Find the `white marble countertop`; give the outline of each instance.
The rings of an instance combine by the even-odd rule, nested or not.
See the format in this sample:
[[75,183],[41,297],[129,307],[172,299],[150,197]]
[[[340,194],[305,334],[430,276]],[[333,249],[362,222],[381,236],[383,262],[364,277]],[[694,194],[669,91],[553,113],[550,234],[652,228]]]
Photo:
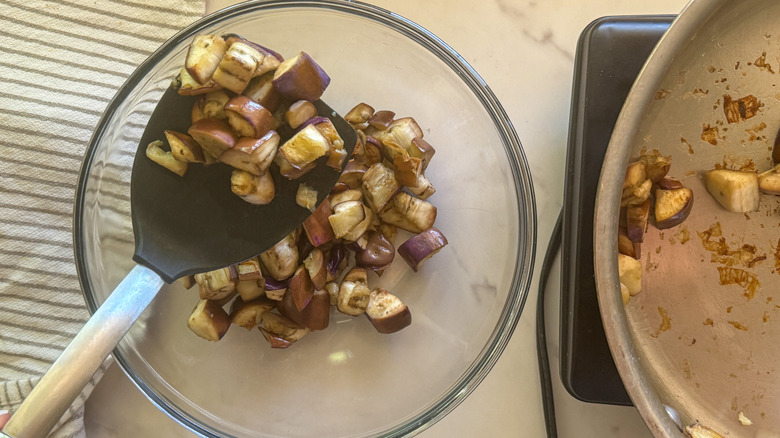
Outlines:
[[[511,436],[542,437],[545,433],[535,349],[535,315],[538,275],[551,231],[562,202],[574,56],[578,35],[591,20],[607,15],[676,14],[685,6],[687,0],[425,0],[367,0],[411,19],[439,36],[463,56],[486,81],[503,104],[524,146],[533,176],[538,208],[538,236],[536,272],[524,313],[508,346],[495,367],[474,393],[450,414],[420,436],[427,438],[446,437],[490,437]],[[159,411],[140,393],[115,364],[101,381],[87,403],[86,416],[87,432],[89,437],[128,437],[132,436],[189,437],[193,435]],[[549,345],[555,389],[558,429],[560,437],[651,437],[635,408],[582,403],[565,392],[558,376],[558,317],[559,265],[555,263],[548,286],[547,316]],[[207,7],[209,12],[236,2],[229,0],[210,0]]]

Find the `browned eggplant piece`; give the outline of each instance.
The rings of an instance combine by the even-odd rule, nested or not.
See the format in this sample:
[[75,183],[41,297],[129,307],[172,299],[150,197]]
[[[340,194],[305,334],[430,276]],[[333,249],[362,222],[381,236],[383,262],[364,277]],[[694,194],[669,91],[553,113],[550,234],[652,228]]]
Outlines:
[[232,98],[225,104],[224,109],[230,125],[239,137],[261,138],[271,130],[274,124],[273,115],[270,111],[258,103],[243,95],[239,95]]
[[360,159],[362,163],[369,167],[375,164],[383,161],[383,155],[384,147],[381,142],[372,136],[366,136],[366,139]]
[[626,286],[631,296],[638,294],[641,290],[641,283],[642,267],[641,262],[632,257],[622,254],[618,254],[618,259],[619,277],[620,283]]
[[305,100],[300,100],[293,103],[284,114],[284,120],[289,124],[291,128],[296,129],[304,124],[308,120],[316,116],[317,116],[317,111],[312,102]]
[[418,179],[421,174],[422,167],[420,158],[410,157],[406,151],[403,151],[403,153],[395,155],[393,161],[393,169],[394,175],[399,184],[409,187],[413,187],[418,185]]
[[330,305],[330,298],[327,291],[323,290],[316,290],[312,296],[308,305],[300,311],[297,307],[292,295],[289,291],[278,304],[278,309],[280,313],[298,324],[311,330],[323,330],[329,325]]
[[206,35],[200,34],[195,36],[189,47],[185,62],[185,67],[188,73],[200,84],[205,84],[211,79],[228,47],[228,45],[222,37],[217,35]]
[[201,299],[195,307],[188,319],[187,326],[196,334],[202,338],[214,342],[218,341],[225,335],[229,328],[230,324],[230,319],[228,315],[224,310],[217,302],[205,299]]
[[711,195],[726,209],[733,212],[749,212],[759,210],[760,199],[759,178],[755,172],[724,169],[716,169],[706,172],[705,177],[706,188]]
[[413,186],[408,186],[407,189],[409,192],[413,194],[420,199],[425,200],[432,196],[436,191],[434,187],[430,181],[421,173],[417,178],[417,183]]
[[365,248],[359,251],[355,252],[355,260],[357,266],[375,271],[384,269],[392,263],[395,255],[395,249],[393,245],[382,233],[375,231],[370,231],[366,233],[367,240]]
[[340,284],[335,281],[331,281],[326,284],[324,289],[328,293],[329,297],[329,302],[331,306],[336,306],[338,302],[338,293],[340,288]]
[[[416,138],[423,139],[423,131],[412,117],[403,117],[395,120],[388,126],[386,130],[378,131],[373,134],[385,147],[385,152],[389,150],[405,151],[408,153],[413,147],[412,141]],[[393,159],[393,154],[386,154],[385,156],[392,161]]]
[[655,205],[654,210],[655,220],[655,224],[658,229],[667,229],[678,225],[687,219],[691,211],[693,203],[693,193],[690,188],[682,188],[669,190],[657,189],[655,193]]
[[373,115],[375,111],[374,108],[367,104],[361,102],[350,110],[343,118],[350,123],[355,129],[362,130],[368,126],[368,121]]
[[363,197],[362,191],[358,189],[349,189],[335,193],[332,193],[329,197],[329,201],[331,205],[336,205],[343,202],[352,201],[362,201]]
[[780,165],[778,165],[769,170],[758,175],[759,186],[760,192],[767,194],[774,195],[780,195]]
[[411,145],[408,149],[410,156],[421,159],[422,172],[426,170],[432,158],[435,153],[435,148],[426,141],[419,137],[416,137],[412,139]]
[[160,140],[150,142],[146,149],[146,156],[154,162],[180,176],[184,175],[188,169],[188,163],[176,160],[171,151],[166,151],[162,149],[164,143]]
[[290,279],[288,283],[288,288],[289,292],[292,296],[298,310],[304,309],[309,303],[314,293],[314,285],[305,266],[301,264]]
[[198,83],[197,80],[190,75],[185,68],[181,68],[179,75],[172,81],[172,87],[177,90],[178,95],[188,96],[201,95],[224,88],[212,80],[209,81],[203,84]]
[[280,141],[280,138],[277,132],[272,130],[260,138],[243,137],[238,140],[234,147],[223,152],[219,158],[220,161],[233,167],[250,173],[257,176],[265,174],[273,161],[275,155]]
[[339,182],[343,182],[349,187],[353,189],[360,188],[363,176],[368,168],[365,164],[358,162],[353,159],[347,162],[341,175],[339,178]]
[[229,47],[222,58],[217,68],[212,76],[213,81],[238,94],[242,93],[254,75],[257,68],[262,62],[264,55],[251,45],[243,41],[235,41]]
[[408,307],[397,297],[391,294],[386,289],[378,288],[370,293],[369,300],[365,313],[368,318],[376,330],[380,333],[387,334],[394,333],[410,325],[412,321],[412,317]]
[[641,160],[628,165],[624,180],[621,199],[621,207],[640,204],[650,197],[652,187],[652,181],[647,176],[645,164]]
[[367,121],[369,125],[377,130],[383,130],[387,129],[394,120],[395,114],[393,111],[385,110],[381,110],[373,113]]
[[295,199],[297,204],[302,207],[307,209],[313,213],[315,210],[318,195],[317,191],[306,183],[300,183],[297,190]]
[[337,299],[337,307],[340,312],[354,316],[364,313],[369,301],[369,297],[371,292],[367,285],[367,277],[365,269],[356,267],[349,271],[341,283]]
[[649,218],[651,203],[649,198],[646,201],[638,205],[628,206],[626,210],[626,231],[627,235],[631,241],[639,243],[643,242],[644,235],[647,229]]
[[646,175],[646,178],[651,180],[653,183],[657,183],[666,176],[670,169],[671,165],[671,156],[662,156],[656,148],[651,151],[641,154],[639,159],[644,163]]
[[399,192],[400,186],[394,175],[393,171],[382,163],[375,163],[363,174],[362,188],[366,201],[371,209],[375,212],[380,212],[394,195]]
[[273,85],[280,93],[289,99],[294,101],[301,100],[316,101],[321,97],[330,82],[330,78],[325,72],[309,55],[301,51],[298,55],[281,63],[274,73]]
[[274,163],[276,163],[279,167],[279,171],[281,175],[290,180],[297,179],[311,170],[316,166],[316,162],[312,162],[308,164],[301,168],[296,167],[291,164],[281,153],[277,153],[274,159]]
[[255,257],[235,265],[238,275],[238,282],[236,288],[243,301],[252,301],[265,295],[265,281],[263,277],[259,260]]
[[237,277],[237,272],[235,266],[231,266],[219,269],[194,275],[194,278],[199,287],[200,299],[219,300],[235,292]]
[[414,197],[404,192],[398,192],[391,200],[386,207],[379,214],[380,219],[384,222],[414,233],[419,233],[433,226],[437,215],[437,208],[430,203]]
[[273,72],[269,72],[258,77],[253,78],[249,83],[243,92],[244,95],[261,105],[273,113],[279,108],[283,100],[283,98],[273,86]]
[[268,299],[275,301],[281,301],[284,295],[287,291],[287,282],[274,280],[273,278],[265,277],[265,294]]
[[249,203],[257,205],[265,205],[271,202],[275,196],[275,185],[271,173],[267,172],[259,176],[238,169],[234,169],[231,175],[231,191]]
[[[259,256],[262,264],[272,278],[278,281],[284,280],[293,275],[298,267],[299,254],[296,239],[295,233],[291,233],[270,249]],[[268,283],[265,288],[268,289]]]
[[299,340],[309,333],[309,329],[298,324],[283,315],[271,312],[266,312],[262,314],[259,324],[259,329],[272,348],[287,348],[291,345]]
[[441,250],[448,243],[446,238],[437,228],[430,228],[416,235],[415,235],[399,246],[398,251],[399,254],[416,273],[425,261]]
[[640,259],[641,255],[641,244],[633,241],[628,237],[626,229],[623,227],[619,227],[618,238],[618,252],[621,254],[627,255],[636,259]]
[[166,130],[164,132],[174,158],[179,161],[184,162],[204,163],[205,161],[204,155],[201,147],[191,136],[176,131]]
[[327,279],[328,270],[327,263],[324,252],[318,248],[314,248],[306,257],[303,261],[303,264],[308,272],[312,283],[315,289],[318,290],[323,289]]
[[225,151],[234,147],[238,139],[227,121],[213,118],[206,118],[196,122],[188,129],[188,133],[203,149],[207,153],[213,157],[217,158]]
[[279,148],[279,154],[285,158],[289,164],[298,169],[301,169],[311,164],[320,157],[324,156],[330,149],[330,143],[328,139],[322,135],[318,129],[313,125],[309,125],[299,131]]
[[230,319],[231,323],[245,328],[250,331],[258,325],[260,319],[264,313],[270,311],[276,307],[276,303],[264,297],[248,301],[238,297],[233,302],[231,306]]
[[325,199],[315,211],[303,223],[303,229],[309,241],[314,247],[318,247],[333,240],[335,236],[329,221],[328,217],[333,213],[328,199]]
[[327,218],[336,238],[342,238],[366,219],[366,213],[363,203],[359,201],[345,201],[333,206],[333,213]]
[[682,188],[685,186],[679,181],[674,179],[668,178],[663,178],[657,182],[658,187],[665,190],[672,190]]
[[326,281],[329,282],[335,281],[341,274],[347,266],[348,262],[348,252],[344,245],[337,244],[332,246],[329,250],[327,256],[327,266],[328,272]]

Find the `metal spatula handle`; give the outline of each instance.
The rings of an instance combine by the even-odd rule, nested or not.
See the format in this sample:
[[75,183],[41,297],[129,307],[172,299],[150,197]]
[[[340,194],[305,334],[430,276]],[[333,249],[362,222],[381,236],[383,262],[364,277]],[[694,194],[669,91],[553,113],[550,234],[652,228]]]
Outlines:
[[106,358],[157,294],[164,284],[163,280],[153,271],[140,265],[136,265],[89,320],[63,352],[14,414],[0,434],[10,438],[43,438],[49,433],[82,390]]

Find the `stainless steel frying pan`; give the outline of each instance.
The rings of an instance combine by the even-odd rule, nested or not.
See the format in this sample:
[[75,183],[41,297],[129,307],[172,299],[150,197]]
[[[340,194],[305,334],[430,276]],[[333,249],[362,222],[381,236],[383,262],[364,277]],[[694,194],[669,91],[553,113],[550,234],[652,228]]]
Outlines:
[[[667,412],[667,405],[677,411],[682,426],[698,422],[728,437],[780,437],[780,197],[762,195],[760,211],[746,214],[726,212],[705,190],[703,172],[718,167],[764,172],[772,166],[771,151],[780,126],[780,0],[694,0],[688,5],[656,48],[630,93],[613,134],[603,166],[596,203],[594,255],[598,295],[607,338],[618,369],[632,399],[655,437],[684,436]],[[670,175],[694,190],[694,207],[686,223],[660,232],[651,225],[642,245],[643,289],[624,307],[620,294],[616,255],[620,194],[627,164],[638,156],[642,148],[655,149],[673,157]],[[724,107],[741,99],[758,101],[758,112],[727,116]]]

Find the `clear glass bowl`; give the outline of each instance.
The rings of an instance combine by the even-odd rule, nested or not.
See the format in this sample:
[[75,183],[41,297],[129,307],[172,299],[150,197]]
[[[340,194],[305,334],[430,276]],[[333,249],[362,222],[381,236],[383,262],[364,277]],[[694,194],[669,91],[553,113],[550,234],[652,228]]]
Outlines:
[[167,285],[113,352],[118,364],[154,404],[183,425],[203,436],[261,437],[336,437],[409,436],[426,429],[457,406],[484,378],[505,347],[519,319],[531,281],[536,236],[535,207],[531,177],[522,148],[506,114],[486,84],[457,53],[428,31],[393,13],[361,3],[342,1],[272,1],[244,3],[215,13],[181,31],[141,65],[115,97],[95,132],[83,165],[74,213],[76,262],[88,305],[93,312],[131,268],[134,245],[130,214],[129,180],[138,140],[159,97],[182,64],[189,42],[196,33],[238,33],[290,57],[304,49],[325,68],[333,80],[322,99],[343,114],[360,101],[416,119],[437,152],[426,174],[439,191],[429,200],[438,207],[437,227],[448,237],[449,245],[414,274],[399,257],[383,277],[369,279],[400,296],[413,312],[413,325],[393,335],[379,335],[365,317],[353,318],[332,310],[330,327],[313,333],[287,350],[271,350],[259,332],[233,327],[219,343],[206,342],[190,332],[185,323],[197,300],[197,292]]

